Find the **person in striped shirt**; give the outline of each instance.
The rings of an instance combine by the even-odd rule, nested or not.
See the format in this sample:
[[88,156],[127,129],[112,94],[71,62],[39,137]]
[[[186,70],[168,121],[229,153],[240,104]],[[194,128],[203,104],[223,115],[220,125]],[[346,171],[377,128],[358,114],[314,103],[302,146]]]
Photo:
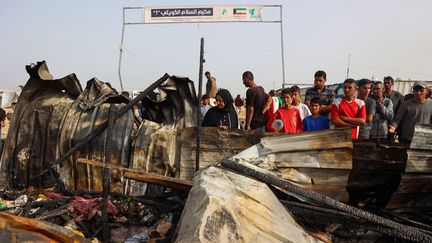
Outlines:
[[311,100],[315,97],[319,97],[321,106],[320,109],[320,114],[323,115],[328,115],[330,112],[332,103],[333,103],[335,96],[334,92],[333,90],[326,87],[325,86],[326,78],[326,74],[324,71],[320,70],[315,73],[314,78],[314,87],[307,89],[305,95],[305,99],[304,103],[309,107],[309,111],[311,109],[310,104]]

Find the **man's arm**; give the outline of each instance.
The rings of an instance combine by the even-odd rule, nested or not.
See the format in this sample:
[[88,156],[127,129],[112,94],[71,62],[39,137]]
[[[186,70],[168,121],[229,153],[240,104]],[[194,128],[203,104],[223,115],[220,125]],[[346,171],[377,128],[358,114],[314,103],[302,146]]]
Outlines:
[[326,88],[327,92],[329,92],[326,100],[327,104],[322,104],[319,111],[320,114],[329,114],[327,113],[331,112],[332,103],[334,102],[335,96],[334,92],[328,88]]
[[370,98],[367,98],[368,103],[367,105],[365,100],[366,109],[366,113],[365,122],[368,123],[372,122],[374,118],[376,112],[376,108],[377,104],[375,100]]
[[254,111],[254,106],[250,106],[252,105],[248,106],[247,110],[246,119],[246,127],[245,125],[246,130],[249,130],[250,128],[251,123]]
[[305,93],[305,95],[304,104],[308,106],[309,110],[310,108],[310,102],[312,98],[312,96],[309,89],[307,89]]
[[304,103],[309,109],[310,110],[311,109],[310,106],[310,101],[309,100],[305,100]]
[[365,125],[366,123],[365,119],[361,117],[359,118],[353,118],[344,116],[340,116],[340,119],[344,122],[350,124],[350,126],[356,126]]
[[264,105],[263,112],[261,113],[265,114],[270,108],[273,102],[273,101],[272,97],[269,97],[266,102],[265,107]]
[[352,125],[343,121],[339,118],[332,118],[331,121],[333,124],[339,127],[352,127]]
[[390,133],[394,133],[396,129],[400,123],[403,119],[405,114],[406,107],[406,103],[410,101],[407,101],[402,104],[397,112],[396,116],[394,118],[389,125],[389,131]]
[[360,109],[357,115],[357,117],[354,117],[340,116],[341,120],[352,125],[352,126],[356,126],[365,125],[366,123],[366,106],[364,102],[362,100],[361,103],[361,107],[358,109]]
[[339,115],[339,111],[336,105],[332,104],[331,107],[331,122],[335,125],[339,127],[352,127],[352,125],[348,123],[347,123],[342,120],[341,119]]
[[[381,104],[379,105],[380,107],[376,110],[378,111],[382,114],[384,119],[386,120],[390,120],[394,117],[393,108],[393,104],[391,100],[388,100],[389,104],[388,102],[387,108],[385,105]],[[378,103],[377,106],[378,108]]]
[[331,110],[331,105],[321,105],[319,112],[321,114],[325,113],[329,113]]

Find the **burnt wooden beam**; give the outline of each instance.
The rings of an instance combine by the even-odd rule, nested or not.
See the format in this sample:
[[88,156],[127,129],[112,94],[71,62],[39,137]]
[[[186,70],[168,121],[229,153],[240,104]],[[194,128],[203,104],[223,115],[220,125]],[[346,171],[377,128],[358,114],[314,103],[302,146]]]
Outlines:
[[111,170],[117,170],[121,171],[124,178],[131,179],[143,182],[161,185],[165,186],[172,187],[184,190],[188,190],[192,187],[193,183],[192,181],[178,179],[176,178],[168,177],[150,173],[138,170],[130,169],[118,166],[112,165],[106,165],[103,163],[95,161],[80,158],[76,161],[79,163],[82,163],[100,167],[107,168]]

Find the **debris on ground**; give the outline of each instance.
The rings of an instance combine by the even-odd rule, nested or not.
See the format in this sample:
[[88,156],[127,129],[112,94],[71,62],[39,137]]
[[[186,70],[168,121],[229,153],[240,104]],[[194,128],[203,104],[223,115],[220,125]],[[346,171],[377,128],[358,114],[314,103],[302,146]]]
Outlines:
[[[77,192],[75,196],[69,196],[63,195],[54,189],[46,190],[40,190],[30,189],[17,192],[7,191],[0,192],[0,212],[3,212],[36,220],[55,224],[84,237],[91,240],[96,239],[102,240],[102,224],[101,211],[102,199],[99,193],[83,191]],[[118,194],[112,195],[108,202],[109,224],[111,238],[111,242],[143,242],[160,241],[169,242],[172,238],[177,224],[184,206],[185,195],[178,194],[170,189],[155,198],[135,197],[130,197]]]

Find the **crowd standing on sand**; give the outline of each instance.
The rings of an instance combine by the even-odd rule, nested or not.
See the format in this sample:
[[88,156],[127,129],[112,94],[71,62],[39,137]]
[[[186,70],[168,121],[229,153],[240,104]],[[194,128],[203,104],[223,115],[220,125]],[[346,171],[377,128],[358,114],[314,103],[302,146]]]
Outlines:
[[[343,83],[343,91],[344,95],[340,98],[335,99],[334,91],[325,86],[327,74],[321,70],[314,74],[314,86],[306,90],[304,103],[302,103],[300,87],[295,86],[281,90],[278,96],[273,89],[267,94],[263,87],[256,84],[252,71],[243,72],[242,81],[247,89],[245,100],[238,94],[234,101],[229,91],[221,88],[215,95],[215,106],[209,109],[209,94],[212,86],[216,90],[216,79],[206,72],[207,82],[207,92],[202,98],[202,127],[218,127],[222,129],[237,128],[262,132],[297,133],[344,127],[352,128],[352,140],[373,139],[394,141],[397,136],[399,143],[408,144],[412,141],[415,124],[432,124],[432,108],[431,91],[427,86],[426,82],[418,81],[412,85],[412,94],[404,96],[397,91],[393,90],[394,80],[389,75],[382,80],[373,82],[368,79],[355,80],[348,77]],[[244,126],[239,123],[239,115],[244,104],[246,111]]]

